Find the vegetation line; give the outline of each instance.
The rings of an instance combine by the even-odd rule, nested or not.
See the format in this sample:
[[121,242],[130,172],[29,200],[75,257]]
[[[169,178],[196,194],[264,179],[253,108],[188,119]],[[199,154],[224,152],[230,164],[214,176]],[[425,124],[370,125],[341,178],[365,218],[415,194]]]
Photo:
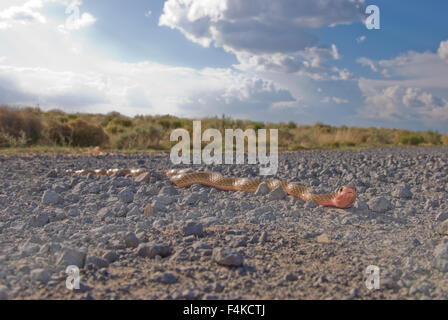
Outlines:
[[[81,113],[71,114],[56,110],[44,112],[37,108],[28,108],[18,109],[0,106],[0,146],[3,154],[19,152],[23,149],[32,150],[39,153],[51,152],[64,153],[83,152],[83,148],[99,147],[103,150],[134,153],[145,151],[168,151],[177,142],[170,142],[169,137],[172,130],[179,128],[184,128],[192,134],[192,119],[180,118],[169,116],[144,116],[140,115],[130,118],[115,112],[104,114],[85,114]],[[279,129],[279,151],[289,151],[315,149],[352,149],[385,146],[431,146],[448,145],[448,135],[444,135],[434,131],[421,132],[398,129],[345,127],[347,126],[336,127],[318,123],[314,125],[298,125],[294,122],[284,123],[267,123],[244,120],[236,120],[224,116],[202,119],[202,130],[213,128],[220,130],[224,137],[224,129]],[[204,146],[208,143],[203,141]]]

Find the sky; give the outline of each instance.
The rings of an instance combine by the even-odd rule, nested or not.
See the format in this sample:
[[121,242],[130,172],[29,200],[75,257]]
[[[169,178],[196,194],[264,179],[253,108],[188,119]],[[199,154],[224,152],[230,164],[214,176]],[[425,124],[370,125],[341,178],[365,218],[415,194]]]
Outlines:
[[[448,134],[448,0],[318,0],[129,0],[1,0],[0,5],[0,104],[15,106],[39,106],[42,110],[58,109],[70,112],[108,113],[115,110],[130,117],[139,114],[168,114],[191,118],[226,115],[233,118],[275,122],[295,122],[299,124],[312,124],[319,122],[333,125],[389,127],[416,130],[435,130]],[[366,8],[374,4],[379,10],[379,29],[368,29]]]

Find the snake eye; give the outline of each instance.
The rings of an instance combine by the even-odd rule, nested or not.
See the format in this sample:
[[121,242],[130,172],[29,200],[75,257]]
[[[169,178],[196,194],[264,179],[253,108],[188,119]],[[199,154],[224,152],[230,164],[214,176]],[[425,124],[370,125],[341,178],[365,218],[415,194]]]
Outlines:
[[344,187],[340,187],[339,192],[343,192],[344,191]]

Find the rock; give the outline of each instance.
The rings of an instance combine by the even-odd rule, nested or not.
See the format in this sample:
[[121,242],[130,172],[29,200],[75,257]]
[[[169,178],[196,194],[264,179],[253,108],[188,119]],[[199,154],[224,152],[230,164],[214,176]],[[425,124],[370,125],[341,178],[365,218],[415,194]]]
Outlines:
[[134,178],[134,181],[138,183],[150,182],[151,176],[152,175],[148,172],[144,172],[146,173],[143,173]]
[[314,201],[310,200],[310,201],[305,202],[304,207],[304,209],[310,209],[317,208],[318,206]]
[[243,265],[243,257],[240,252],[234,250],[230,248],[215,248],[213,251],[212,258],[214,261],[220,265],[231,267],[239,267]]
[[290,272],[291,273],[287,273],[284,278],[287,281],[294,281],[298,280],[298,278],[294,273]]
[[8,300],[8,288],[5,286],[4,285],[0,285],[0,300]]
[[49,223],[49,217],[47,213],[45,212],[39,212],[39,213],[31,218],[31,225],[35,227],[41,227]]
[[384,213],[392,209],[392,205],[390,201],[389,200],[385,198],[380,196],[381,197],[375,197],[368,201],[368,205],[370,209],[371,210],[378,213]]
[[85,251],[74,248],[66,247],[68,248],[64,248],[62,253],[59,258],[57,262],[57,264],[66,267],[70,265],[74,265],[79,267],[80,268],[84,267],[86,257],[86,253]]
[[368,208],[368,206],[366,202],[361,200],[357,199],[355,203],[354,204],[354,208],[360,210],[367,210]]
[[140,241],[137,237],[133,232],[130,232],[125,235],[125,244],[127,248],[135,248],[139,245]]
[[137,254],[142,257],[151,258],[153,258],[157,256],[157,255],[163,258],[169,256],[172,252],[172,250],[170,246],[166,244],[156,244],[142,243],[138,246],[137,250]]
[[197,290],[188,289],[183,291],[181,296],[180,297],[180,298],[188,300],[196,300],[201,298],[202,297],[202,293],[201,293]]
[[448,213],[446,212],[442,212],[437,215],[435,220],[438,222],[442,222],[448,219]]
[[412,198],[412,194],[411,192],[407,186],[396,186],[392,192],[392,196],[396,198],[408,199]]
[[277,187],[277,188],[270,192],[269,197],[272,200],[281,200],[285,198],[287,194],[286,193],[281,186]]
[[163,272],[165,273],[157,273],[150,279],[153,281],[162,283],[167,284],[173,284],[178,282],[178,278],[172,273],[168,272]]
[[60,195],[54,191],[50,190],[46,190],[48,191],[45,191],[42,197],[41,202],[45,205],[56,205],[62,203],[62,199]]
[[182,228],[182,232],[184,236],[188,236],[193,235],[198,237],[202,237],[203,235],[203,226],[201,223],[193,222],[195,221],[190,221]]
[[41,282],[45,284],[50,280],[51,276],[49,271],[48,270],[39,268],[40,269],[35,269],[31,271],[30,275],[32,280]]
[[436,231],[441,235],[448,235],[448,220],[443,221],[443,222],[436,226]]
[[57,176],[57,171],[55,170],[51,170],[47,173],[46,177],[49,178],[56,178]]
[[171,186],[165,186],[160,190],[159,195],[163,196],[167,196],[170,197],[175,196],[179,194],[178,190],[175,187]]
[[258,239],[258,243],[262,245],[266,242],[267,242],[268,238],[268,235],[266,231],[263,231],[260,236],[259,241]]
[[103,221],[107,218],[109,217],[113,217],[114,215],[112,211],[109,208],[105,207],[103,208],[101,208],[98,213],[98,217]]
[[116,251],[109,251],[103,255],[103,257],[109,264],[114,262],[118,260],[119,258],[118,253],[117,255]]
[[154,221],[152,225],[153,225],[153,227],[157,228],[161,228],[166,226],[170,224],[169,223],[167,220],[163,219],[158,219]]
[[255,193],[256,196],[262,196],[266,195],[270,193],[270,190],[266,182],[263,182],[259,184]]
[[134,198],[134,194],[131,188],[126,188],[119,192],[118,196],[121,201],[125,203],[129,203],[133,202]]
[[102,258],[95,256],[88,256],[87,261],[86,259],[86,264],[92,264],[98,267],[99,268],[106,268],[109,266],[109,262]]
[[441,243],[437,245],[434,251],[434,266],[442,272],[448,272],[448,237],[444,237]]
[[172,203],[174,202],[175,198],[171,196],[165,195],[160,195],[156,197],[153,202],[153,207],[159,209],[164,209]]
[[212,247],[206,243],[199,241],[197,242],[192,245],[193,249],[198,250],[207,250],[212,249]]
[[326,244],[330,243],[330,241],[327,234],[325,233],[322,234],[317,237],[317,242],[319,243]]
[[193,205],[197,202],[199,201],[199,195],[197,193],[193,193],[191,194],[185,198],[184,202],[189,205]]
[[137,217],[141,215],[140,209],[136,206],[132,208],[126,215],[126,217]]
[[152,204],[147,204],[144,209],[144,215],[148,216],[152,216],[154,212],[153,213],[153,209],[151,205]]

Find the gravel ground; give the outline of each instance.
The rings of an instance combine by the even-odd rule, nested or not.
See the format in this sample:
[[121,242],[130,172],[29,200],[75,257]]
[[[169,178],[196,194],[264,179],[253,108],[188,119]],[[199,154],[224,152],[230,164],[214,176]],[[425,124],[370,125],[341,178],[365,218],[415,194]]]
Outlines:
[[[313,203],[276,193],[256,195],[238,192],[225,192],[197,185],[184,189],[175,188],[166,178],[154,175],[137,178],[126,176],[71,176],[64,173],[65,169],[100,168],[147,168],[155,171],[172,167],[167,155],[42,156],[24,157],[0,157],[0,299],[9,299],[375,299],[448,299],[448,212],[447,208],[448,174],[448,148],[383,148],[357,151],[281,153],[277,178],[312,186],[319,192],[332,192],[340,185],[350,183],[356,185],[359,195],[354,207],[346,210],[318,207]],[[210,169],[228,176],[257,177],[259,167],[246,165],[224,165],[220,166],[191,166],[195,170]],[[81,285],[79,290],[71,291],[66,288],[66,268],[69,264],[80,266]],[[380,288],[371,290],[366,287],[368,265],[378,266],[380,273]]]

